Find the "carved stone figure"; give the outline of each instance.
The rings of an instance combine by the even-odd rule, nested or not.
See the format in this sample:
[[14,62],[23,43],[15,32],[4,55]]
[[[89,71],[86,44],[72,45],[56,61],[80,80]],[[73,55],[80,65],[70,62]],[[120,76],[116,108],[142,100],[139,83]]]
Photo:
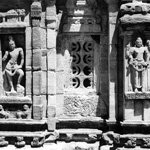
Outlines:
[[26,143],[25,142],[23,137],[20,136],[16,137],[17,142],[16,140],[15,145],[15,146],[19,148],[24,147]]
[[24,105],[23,107],[23,111],[19,111],[16,113],[16,117],[19,119],[28,119],[30,114],[29,106],[28,105]]
[[5,140],[5,137],[1,136],[0,139],[0,147],[3,147],[8,145],[8,141]]
[[[12,36],[9,36],[8,39],[9,46],[9,50],[6,50],[4,55],[2,59],[4,61],[5,61],[9,58],[10,58],[7,63],[4,71],[6,73],[10,87],[11,91],[9,92],[14,93],[15,93],[24,91],[24,87],[20,84],[24,75],[24,73],[22,69],[24,62],[24,53],[22,48],[16,48],[15,42]],[[17,85],[16,86],[13,80],[13,78],[17,73],[19,76],[17,81]],[[21,56],[21,60],[20,64],[17,63],[18,61],[19,54]]]
[[0,118],[6,118],[4,119],[9,118],[9,113],[5,111],[2,105],[0,105]]
[[143,87],[144,83],[144,73],[148,65],[148,48],[143,46],[143,42],[141,38],[142,37],[138,37],[135,42],[135,46],[134,47],[130,47],[130,45],[127,46],[126,53],[128,57],[129,61],[129,65],[133,68],[134,87],[134,92],[138,92],[139,91],[143,92],[144,91]]

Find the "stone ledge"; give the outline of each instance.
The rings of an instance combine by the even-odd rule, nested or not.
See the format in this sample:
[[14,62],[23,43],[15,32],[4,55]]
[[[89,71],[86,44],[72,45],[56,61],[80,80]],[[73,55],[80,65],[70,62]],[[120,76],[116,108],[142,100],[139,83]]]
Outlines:
[[102,133],[102,131],[97,129],[90,129],[86,128],[88,129],[82,128],[84,129],[81,128],[79,129],[59,129],[59,134],[94,134],[101,135]]
[[123,121],[121,124],[121,126],[143,126],[147,127],[150,126],[150,121],[137,121],[133,120],[135,121]]
[[26,119],[19,120],[17,119],[10,119],[12,120],[8,119],[0,119],[0,126],[2,124],[6,124],[4,125],[9,124],[24,125],[43,125],[47,123],[47,119],[41,120]]
[[137,23],[141,24],[146,23],[150,23],[150,19],[148,18],[150,18],[150,14],[145,15],[139,14],[129,15],[127,14],[125,15],[119,19],[119,20],[122,25],[127,24],[139,24]]
[[9,96],[1,96],[0,99],[0,104],[32,104],[32,103],[31,99],[27,97],[23,97],[11,96],[7,97]]
[[25,132],[11,131],[0,131],[0,138],[1,136],[8,137],[15,137],[19,136],[26,137],[44,137],[50,134],[47,132],[41,132],[43,131],[39,132]]
[[126,100],[127,98],[128,100],[131,99],[144,99],[142,100],[146,99],[150,99],[150,92],[146,92],[144,93],[140,92],[138,93],[132,92],[128,92],[124,94]]
[[59,140],[62,141],[62,140],[67,142],[76,141],[84,141],[88,143],[93,143],[100,140],[102,133],[102,131],[97,129],[89,129],[81,128],[83,129],[79,128],[81,129],[62,129],[58,130],[59,136]]

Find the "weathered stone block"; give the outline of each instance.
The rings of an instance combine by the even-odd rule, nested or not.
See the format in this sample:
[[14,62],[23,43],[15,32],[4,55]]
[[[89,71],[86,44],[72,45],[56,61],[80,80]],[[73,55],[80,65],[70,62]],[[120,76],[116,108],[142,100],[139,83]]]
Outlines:
[[47,71],[47,56],[42,56],[42,71]]
[[56,29],[57,25],[57,24],[55,20],[47,20],[47,28],[54,29]]
[[48,106],[56,106],[56,95],[48,95]]
[[26,60],[26,64],[25,62],[26,66],[26,71],[31,71],[32,70],[31,66],[32,68],[32,54],[31,50],[26,50],[26,58],[25,56]]
[[56,70],[56,50],[54,47],[53,49],[49,49],[47,54],[48,60],[48,70]]
[[47,72],[46,71],[42,71],[42,94],[47,94]]
[[49,118],[54,118],[56,115],[56,107],[51,105],[49,105],[48,108],[48,112],[47,113]]
[[46,118],[47,106],[47,98],[48,100],[47,95],[42,95],[42,99],[43,109],[43,118]]
[[33,98],[33,106],[36,105],[42,105],[42,99],[41,95],[39,96],[34,95]]
[[55,5],[53,6],[47,7],[46,10],[46,20],[54,20],[54,16],[56,21],[56,9]]
[[62,94],[57,94],[56,97],[56,115],[57,117],[63,115],[64,115],[64,95]]
[[46,20],[45,15],[47,13],[43,12],[42,12],[41,16],[41,20],[40,27],[45,27],[45,18]]
[[46,28],[40,28],[41,42],[41,48],[46,48],[46,40],[47,36],[46,32]]
[[26,81],[25,79],[26,83],[26,89],[25,87],[26,91],[26,94],[29,95],[33,92],[31,91],[32,89],[32,76],[31,71],[26,71]]
[[32,33],[31,27],[26,27],[26,32],[25,30],[26,37],[25,35],[26,39],[26,50],[31,50],[32,48],[31,40],[32,42],[31,38],[32,36],[31,32]]
[[59,94],[63,94],[64,92],[64,79],[65,81],[64,72],[62,71],[58,71],[60,72],[56,72],[56,85],[57,89],[56,87],[56,93]]
[[42,85],[42,71],[34,71],[33,74],[33,94],[36,95],[41,95],[41,91],[42,87],[41,89]]
[[34,18],[32,20],[32,26],[35,27],[39,27],[40,25],[40,19]]
[[33,49],[36,49],[41,48],[41,37],[40,28],[38,27],[33,27],[32,29],[32,33],[33,33],[32,37],[33,43],[32,41],[33,47]]
[[48,131],[55,131],[56,129],[56,119],[51,117],[48,117]]
[[48,71],[48,94],[52,94],[53,95],[54,94],[55,96],[56,92],[56,73],[52,71]]
[[56,48],[56,34],[55,30],[49,29],[47,29],[47,48]]
[[36,50],[38,49],[34,50],[33,51],[33,70],[41,70],[42,68],[42,54],[41,50]]
[[34,105],[33,108],[33,119],[37,120],[41,120],[43,117],[43,105]]
[[63,71],[65,66],[64,58],[62,54],[60,53],[61,54],[57,54],[57,68],[56,66],[57,71]]

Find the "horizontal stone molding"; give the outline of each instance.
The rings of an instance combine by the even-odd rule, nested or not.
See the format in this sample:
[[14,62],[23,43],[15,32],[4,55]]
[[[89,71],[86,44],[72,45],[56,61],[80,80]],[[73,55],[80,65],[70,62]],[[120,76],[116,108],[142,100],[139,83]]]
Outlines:
[[1,96],[0,99],[0,104],[32,104],[32,103],[31,99],[27,97],[23,97],[9,96],[10,97],[6,96]]
[[150,14],[145,15],[141,14],[138,14],[130,15],[127,14],[125,15],[119,19],[120,23],[123,24],[139,24],[150,23],[150,19],[148,18],[150,18]]
[[146,99],[150,99],[150,92],[142,93],[143,92],[139,93],[141,92],[137,93],[133,92],[129,92],[124,94],[126,100],[127,99],[141,99],[145,100]]

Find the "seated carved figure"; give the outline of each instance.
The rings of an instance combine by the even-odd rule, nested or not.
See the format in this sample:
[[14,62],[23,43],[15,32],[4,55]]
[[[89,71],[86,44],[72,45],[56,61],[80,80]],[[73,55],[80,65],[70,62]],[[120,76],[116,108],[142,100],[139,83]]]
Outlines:
[[129,65],[132,66],[133,70],[134,84],[134,91],[137,92],[140,90],[142,92],[144,91],[143,87],[144,83],[144,72],[148,65],[148,48],[143,46],[143,42],[141,38],[142,37],[138,37],[135,42],[135,46],[133,47],[131,47],[128,45],[126,53],[129,59]]
[[5,111],[2,105],[0,105],[0,118],[6,118],[4,119],[9,118],[9,113]]
[[[4,55],[2,59],[4,61],[8,59],[6,58],[10,58],[7,63],[4,71],[5,71],[6,74],[8,79],[11,91],[9,92],[16,93],[15,87],[16,88],[18,93],[19,90],[24,90],[24,87],[20,85],[21,82],[24,75],[24,73],[22,69],[24,62],[24,56],[23,49],[21,48],[16,48],[15,42],[12,36],[9,36],[8,40],[9,46],[9,50],[6,50]],[[17,81],[17,85],[13,85],[16,83],[13,82],[13,78],[17,73],[19,76]],[[21,60],[20,64],[17,64],[19,55],[21,56]]]

